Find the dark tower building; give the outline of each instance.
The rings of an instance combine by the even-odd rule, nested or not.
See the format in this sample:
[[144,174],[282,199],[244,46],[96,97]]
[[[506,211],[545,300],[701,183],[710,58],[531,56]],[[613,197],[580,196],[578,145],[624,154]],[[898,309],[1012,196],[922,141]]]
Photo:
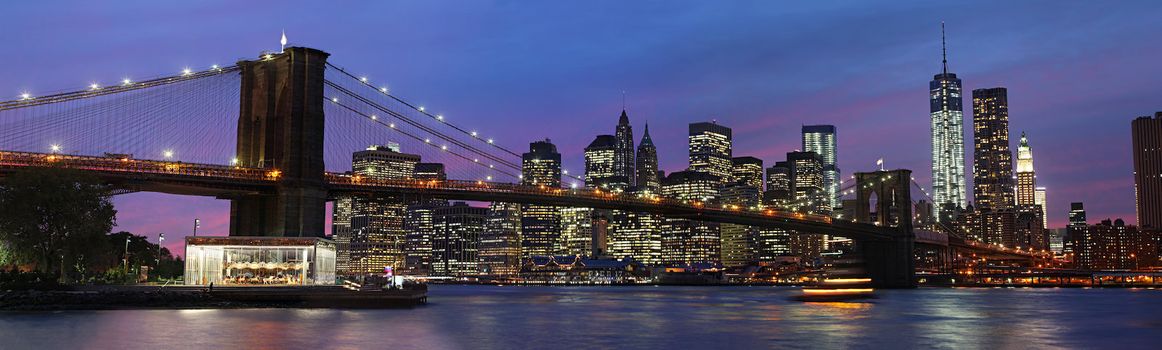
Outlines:
[[[930,84],[930,108],[932,143],[932,180],[934,207],[937,212],[936,217],[942,222],[951,222],[957,208],[964,208],[966,204],[966,195],[964,165],[963,114],[962,81],[954,74],[948,72],[946,50],[941,49],[944,55],[942,72],[935,75]],[[944,44],[943,27],[942,23],[942,49]]]
[[1132,139],[1137,219],[1140,227],[1145,230],[1162,230],[1162,112],[1156,112],[1153,118],[1147,116],[1139,117],[1132,122]]
[[732,130],[715,122],[689,123],[689,171],[706,173],[719,177],[721,185],[732,182],[733,165],[732,160]]
[[658,169],[657,149],[652,142],[649,133],[648,123],[644,130],[642,139],[637,148],[636,162],[637,184],[639,188],[647,190],[653,193],[660,193],[661,184]]
[[[545,256],[554,254],[559,242],[561,230],[561,218],[558,207],[538,205],[522,205],[521,225],[522,241],[521,247],[522,257],[527,258],[531,256]],[[559,188],[561,184],[561,156],[554,144],[547,140],[530,143],[530,151],[522,155],[522,167],[521,184],[528,186],[544,186],[550,188]]]
[[617,189],[625,189],[629,187],[628,178],[618,174],[617,153],[621,151],[614,135],[598,135],[585,149],[584,153],[585,161],[585,187],[590,188]]
[[996,210],[1014,207],[1013,167],[1012,154],[1009,144],[1008,111],[1007,90],[1001,86],[997,88],[979,89],[973,90],[974,164],[973,168],[975,205],[978,210]]
[[632,128],[625,110],[623,110],[619,118],[615,133],[616,143],[616,149],[614,161],[615,165],[614,170],[614,176],[623,177],[627,180],[627,186],[636,186],[636,176],[634,167],[635,163],[634,142]]
[[238,120],[236,153],[238,166],[267,169],[279,182],[274,193],[241,196],[231,201],[230,236],[292,236],[323,237],[327,194],[324,184],[325,167],[323,157],[324,124],[323,89],[324,72],[328,53],[314,49],[299,47],[289,47],[282,53],[273,55],[268,59],[238,62],[241,72],[240,114]]

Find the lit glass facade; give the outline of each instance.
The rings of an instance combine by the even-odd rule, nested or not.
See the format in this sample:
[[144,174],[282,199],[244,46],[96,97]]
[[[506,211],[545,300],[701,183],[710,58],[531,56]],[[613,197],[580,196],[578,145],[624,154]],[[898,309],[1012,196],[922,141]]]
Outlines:
[[480,236],[485,231],[488,214],[488,208],[470,206],[462,202],[458,202],[448,206],[436,208],[434,212],[434,225],[436,229],[436,233],[432,239],[431,259],[432,263],[432,274],[438,276],[466,276],[479,274],[479,250]]
[[808,152],[814,152],[819,155],[823,165],[824,187],[826,194],[825,200],[830,208],[834,208],[838,206],[840,175],[840,170],[837,164],[837,149],[836,128],[832,125],[810,125],[802,127],[802,150]]
[[[721,260],[721,245],[720,228],[717,223],[691,220],[666,218],[662,221],[661,228],[662,264],[669,265],[708,263],[719,264]],[[720,178],[712,174],[692,171],[680,171],[669,174],[662,182],[663,195],[673,199],[697,202],[717,202],[719,197],[719,189],[722,183]]]
[[1007,92],[1006,88],[997,88],[979,89],[973,90],[974,161],[973,169],[975,206],[978,210],[1011,208],[1014,204],[1013,168],[1012,155],[1009,145],[1008,110]]
[[622,175],[618,168],[618,144],[616,138],[612,135],[599,135],[586,148],[584,153],[585,161],[585,188],[620,189],[624,190],[630,186],[628,177]]
[[244,237],[238,236],[226,237],[185,237],[185,285],[207,285],[211,283],[219,286],[228,285],[330,285],[335,283],[336,248],[333,242],[325,239],[308,237]]
[[[559,209],[553,206],[533,205],[522,205],[521,222],[521,242],[522,258],[553,255],[559,246],[561,230],[561,221]],[[530,143],[530,152],[522,154],[522,167],[521,184],[528,186],[543,186],[548,189],[561,188],[561,156],[555,145],[548,140]]]
[[954,74],[948,72],[946,59],[945,58],[943,72],[935,75],[930,84],[930,105],[932,153],[932,181],[935,216],[942,222],[950,222],[955,211],[948,210],[966,207],[966,193],[964,161],[963,112],[962,81]]
[[560,245],[557,251],[557,255],[570,255],[593,256],[593,241],[594,219],[593,221],[594,210],[589,208],[577,208],[568,207],[560,209],[561,225],[561,232]]
[[661,216],[645,213],[641,213],[617,211],[612,211],[609,231],[608,244],[609,254],[615,258],[621,258],[630,257],[646,265],[656,265],[661,263]]
[[[381,273],[385,268],[400,269],[405,266],[406,256],[405,249],[407,232],[404,227],[408,201],[402,195],[378,194],[354,196],[350,218],[351,223],[348,274],[370,274]],[[385,146],[374,145],[365,150],[353,153],[353,174],[373,179],[411,179],[420,160],[418,155],[401,153],[398,144],[391,143]]]
[[516,276],[519,271],[521,262],[521,233],[520,205],[512,203],[492,202],[489,208],[485,231],[481,233],[479,249],[480,263],[479,269],[482,274],[509,277]]
[[733,168],[732,161],[732,133],[731,129],[713,122],[689,123],[689,170],[713,175],[719,178],[720,184],[731,182]]

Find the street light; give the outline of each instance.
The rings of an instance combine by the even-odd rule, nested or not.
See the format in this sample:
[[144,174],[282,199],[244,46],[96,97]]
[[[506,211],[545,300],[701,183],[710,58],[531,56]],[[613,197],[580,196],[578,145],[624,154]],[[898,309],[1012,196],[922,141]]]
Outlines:
[[125,250],[123,262],[124,262],[124,271],[127,276],[128,274],[128,260],[129,256],[128,251],[128,246],[130,242],[130,237],[127,237],[125,243]]
[[193,236],[197,236],[197,229],[200,228],[200,219],[197,219],[197,217],[194,221],[193,232]]

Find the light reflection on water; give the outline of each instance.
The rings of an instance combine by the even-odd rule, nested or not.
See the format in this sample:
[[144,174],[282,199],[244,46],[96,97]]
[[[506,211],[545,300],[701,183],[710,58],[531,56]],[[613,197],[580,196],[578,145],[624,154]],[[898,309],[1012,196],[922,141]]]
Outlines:
[[127,349],[190,348],[348,348],[447,349],[582,347],[588,349],[617,348],[699,348],[716,349],[784,347],[835,348],[1092,348],[1117,344],[1122,348],[1153,348],[1162,338],[1162,291],[1113,289],[932,289],[880,291],[878,299],[854,303],[802,303],[788,300],[797,289],[768,287],[544,287],[432,286],[428,306],[399,310],[253,309],[218,310],[137,310],[0,313],[0,349],[106,348]]

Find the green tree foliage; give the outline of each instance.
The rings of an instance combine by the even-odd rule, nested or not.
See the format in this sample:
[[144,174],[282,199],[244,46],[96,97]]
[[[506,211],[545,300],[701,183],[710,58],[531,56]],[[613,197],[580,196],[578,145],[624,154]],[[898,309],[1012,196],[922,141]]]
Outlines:
[[108,188],[97,179],[74,170],[59,168],[40,168],[17,171],[0,180],[0,240],[6,244],[11,258],[18,263],[31,264],[37,271],[49,273],[60,273],[63,279],[72,280],[83,277],[87,267],[100,263],[109,251],[107,235],[115,224],[116,211],[107,196]]
[[[108,245],[114,248],[114,253],[109,255],[105,260],[106,264],[100,267],[106,267],[116,270],[122,270],[128,267],[129,272],[134,273],[139,270],[141,266],[148,266],[154,271],[150,273],[151,278],[174,278],[182,275],[184,268],[184,263],[179,257],[175,257],[167,248],[163,248],[149,240],[157,238],[136,235],[123,231],[108,235]],[[128,260],[126,265],[126,256]]]

